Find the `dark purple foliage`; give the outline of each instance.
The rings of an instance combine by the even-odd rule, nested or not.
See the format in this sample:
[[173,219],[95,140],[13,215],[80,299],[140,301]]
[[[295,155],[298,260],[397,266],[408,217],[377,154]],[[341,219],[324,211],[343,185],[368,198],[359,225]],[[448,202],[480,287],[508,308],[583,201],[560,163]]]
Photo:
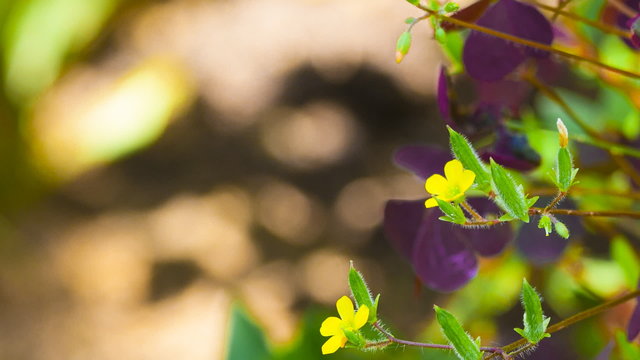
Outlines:
[[[640,333],[640,297],[637,297],[636,301],[636,305],[633,312],[628,324],[627,329],[627,339],[632,342]],[[640,282],[637,287],[640,288]]]
[[[548,53],[478,32],[472,31],[466,41],[463,51],[463,61],[467,74],[476,79],[487,81],[498,81],[513,71],[529,57],[547,57]],[[525,39],[548,45],[553,42],[553,33],[550,22],[534,7],[514,0],[500,0],[486,11],[476,24]]]
[[[638,22],[638,16],[631,18],[626,14],[617,10],[618,9],[613,9],[616,13],[615,21],[617,26],[623,28],[630,29],[631,33],[631,38],[623,38],[625,43],[632,48],[640,48],[640,44],[638,42],[639,38],[638,38],[640,30],[639,28],[640,24]],[[640,0],[627,0],[623,2],[630,8],[633,9],[638,9],[640,6]]]
[[[417,275],[426,286],[439,291],[448,292],[453,291],[464,285],[476,275],[478,266],[476,253],[482,256],[493,256],[502,252],[513,236],[510,225],[501,225],[483,229],[467,229],[437,219],[443,215],[439,209],[426,209],[423,200],[406,201],[402,200],[391,200],[386,205],[384,215],[384,230],[393,247],[411,263]],[[441,149],[424,146],[407,146],[398,150],[395,155],[396,162],[415,173],[423,180],[435,173],[441,173],[445,163],[451,159],[450,155]],[[498,207],[486,198],[469,199],[470,204],[481,214],[498,214]]]
[[[544,230],[537,227],[539,217],[533,217],[530,223],[523,223],[520,228],[515,238],[515,245],[519,252],[534,265],[541,266],[556,261],[564,252],[569,242],[569,239],[562,238],[554,232],[546,236]],[[578,217],[572,216],[555,216],[561,221],[570,229],[571,233],[570,239],[582,236],[585,231],[583,224]],[[575,209],[575,204],[569,200],[563,201],[563,208],[571,209]],[[539,204],[545,204],[552,200],[549,198],[540,198]]]
[[631,32],[631,42],[636,48],[640,48],[640,15],[638,15],[628,21],[628,26]]
[[[451,292],[463,286],[476,275],[478,265],[475,253],[486,256],[496,255],[501,252],[512,237],[511,227],[507,225],[493,227],[485,229],[464,229],[455,225],[438,219],[442,214],[439,209],[425,209],[423,200],[412,201],[390,200],[385,207],[384,226],[385,233],[394,247],[410,261],[417,275],[423,283],[430,288],[444,292]],[[485,208],[496,214],[497,207],[487,199],[473,199],[471,204],[482,213],[486,215]]]
[[492,148],[482,153],[481,158],[488,162],[492,157],[497,163],[515,170],[524,171],[529,171],[535,169],[540,165],[541,159],[538,153],[530,146],[526,137],[522,135],[514,134],[501,127],[498,132],[497,139]]

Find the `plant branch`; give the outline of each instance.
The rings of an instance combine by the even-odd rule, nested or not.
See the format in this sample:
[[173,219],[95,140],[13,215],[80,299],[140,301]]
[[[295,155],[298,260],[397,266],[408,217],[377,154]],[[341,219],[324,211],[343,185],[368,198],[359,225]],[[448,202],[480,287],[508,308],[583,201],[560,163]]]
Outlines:
[[590,217],[622,217],[629,218],[640,219],[640,212],[632,211],[590,211],[567,209],[545,209],[534,207],[529,209],[529,215],[540,215],[546,213],[550,214],[565,215],[575,216]]
[[465,201],[464,201],[460,203],[465,210],[477,221],[485,221],[487,220],[475,211],[472,206]]
[[608,3],[622,13],[627,16],[631,18],[635,17],[637,14],[637,12],[623,2],[618,0],[608,0]]
[[415,6],[427,12],[443,21],[444,21],[466,28],[477,31],[503,39],[541,50],[557,54],[578,61],[582,61],[625,76],[633,78],[640,79],[640,74],[622,69],[603,63],[596,59],[585,57],[564,51],[545,44],[521,38],[499,31],[445,15],[432,10],[420,4]]
[[[529,2],[539,8],[553,12],[554,14],[558,14],[571,19],[587,24],[604,32],[616,35],[622,37],[628,37],[630,32],[624,31],[616,27],[613,27],[578,15],[571,12],[565,11],[558,7],[550,6],[535,0],[529,1]],[[568,2],[563,2],[564,5]]]
[[[620,297],[609,301],[576,314],[551,326],[547,328],[547,332],[551,334],[583,320],[590,318],[614,307],[636,297],[640,296],[640,289],[638,289]],[[508,354],[513,355],[519,353],[530,346],[526,339],[522,338],[501,348]],[[496,354],[492,354],[487,358],[490,359],[494,358]]]
[[543,213],[545,213],[552,209],[561,201],[566,197],[567,193],[565,192],[560,191],[554,199],[543,209]]
[[[571,196],[580,195],[605,195],[615,197],[624,197],[633,199],[640,200],[640,192],[630,191],[616,191],[605,189],[587,188],[576,186],[571,186]],[[557,194],[557,188],[532,188],[527,191],[528,194],[536,196],[544,196]]]

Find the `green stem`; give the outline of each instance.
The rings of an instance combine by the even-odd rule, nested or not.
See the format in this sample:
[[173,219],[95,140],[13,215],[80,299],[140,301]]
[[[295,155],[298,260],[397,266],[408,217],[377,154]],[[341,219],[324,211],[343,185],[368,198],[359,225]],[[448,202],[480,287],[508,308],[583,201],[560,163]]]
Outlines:
[[[528,2],[539,8],[550,11],[554,13],[554,15],[561,15],[568,18],[587,24],[604,32],[616,35],[622,37],[628,37],[629,33],[620,29],[616,27],[612,27],[607,25],[581,16],[567,11],[562,10],[562,8],[550,6],[540,2],[533,0]],[[563,6],[569,2],[562,2]]]
[[640,219],[640,212],[632,211],[590,211],[567,209],[553,209],[539,208],[533,207],[529,209],[529,215],[539,215],[547,213],[549,214],[566,215],[574,216],[591,217],[622,217],[629,218]]
[[543,209],[543,213],[545,213],[552,209],[561,201],[566,197],[567,193],[562,191],[557,194],[557,196]]

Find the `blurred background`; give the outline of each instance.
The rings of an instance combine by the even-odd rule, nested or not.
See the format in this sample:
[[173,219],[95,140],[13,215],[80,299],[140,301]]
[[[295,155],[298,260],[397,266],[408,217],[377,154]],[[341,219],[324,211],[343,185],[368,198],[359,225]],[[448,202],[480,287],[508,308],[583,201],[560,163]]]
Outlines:
[[[414,143],[446,144],[445,131],[432,97],[441,56],[426,24],[416,26],[411,54],[399,66],[394,63],[395,38],[406,27],[402,19],[417,15],[412,6],[400,0],[233,0],[0,0],[1,48],[0,149],[0,359],[232,359],[321,359],[319,327],[324,317],[335,314],[335,300],[348,293],[346,277],[350,259],[364,273],[374,291],[383,293],[379,312],[397,333],[407,338],[443,341],[433,324],[432,303],[446,305],[488,344],[515,340],[512,330],[522,319],[517,295],[528,266],[510,249],[498,258],[482,260],[480,276],[453,298],[416,287],[411,267],[388,245],[379,226],[385,201],[391,198],[413,199],[425,196],[422,183],[392,165],[391,156],[396,146]],[[340,350],[332,359],[453,359],[450,353],[397,349],[375,354]],[[582,308],[564,291],[549,295],[554,321]],[[559,359],[586,358],[569,352],[566,341],[579,341],[559,334],[539,351],[543,360],[545,346]],[[575,331],[593,341],[575,347],[594,355],[604,344],[593,325]],[[611,282],[611,264],[601,263],[595,278]],[[623,307],[612,323],[619,326],[631,307]],[[621,290],[618,282],[603,291],[602,296]],[[495,315],[506,315],[504,325],[491,320]],[[554,285],[573,283],[560,275]]]

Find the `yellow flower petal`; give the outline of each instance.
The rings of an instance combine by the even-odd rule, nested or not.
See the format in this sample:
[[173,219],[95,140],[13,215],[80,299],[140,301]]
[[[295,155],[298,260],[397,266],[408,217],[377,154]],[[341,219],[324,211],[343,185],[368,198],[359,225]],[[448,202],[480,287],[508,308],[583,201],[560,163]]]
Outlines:
[[425,188],[427,192],[431,194],[436,195],[446,192],[448,188],[449,184],[447,180],[443,176],[438,174],[434,174],[427,179],[425,183]]
[[336,303],[336,306],[339,314],[342,320],[349,323],[353,322],[354,314],[354,307],[352,302],[350,298],[346,296],[342,296]]
[[445,164],[444,169],[445,176],[449,182],[454,181],[455,181],[460,177],[463,172],[464,169],[462,164],[459,160],[455,159],[450,161]]
[[335,317],[329,317],[323,321],[322,326],[321,324],[320,332],[322,336],[333,336],[338,334],[342,334],[341,326],[342,322],[339,318]]
[[330,338],[323,344],[322,349],[322,353],[323,355],[330,354],[336,352],[339,348],[344,346],[347,340],[347,339],[344,335],[340,334],[341,335],[335,335]]
[[425,201],[425,207],[428,208],[436,207],[438,206],[437,202],[435,198],[430,198]]
[[470,188],[474,181],[476,176],[474,172],[470,170],[464,170],[458,180],[458,185],[461,192],[464,193]]
[[355,315],[353,327],[355,330],[359,329],[366,324],[369,316],[369,310],[367,306],[366,305],[362,305],[358,310]]

